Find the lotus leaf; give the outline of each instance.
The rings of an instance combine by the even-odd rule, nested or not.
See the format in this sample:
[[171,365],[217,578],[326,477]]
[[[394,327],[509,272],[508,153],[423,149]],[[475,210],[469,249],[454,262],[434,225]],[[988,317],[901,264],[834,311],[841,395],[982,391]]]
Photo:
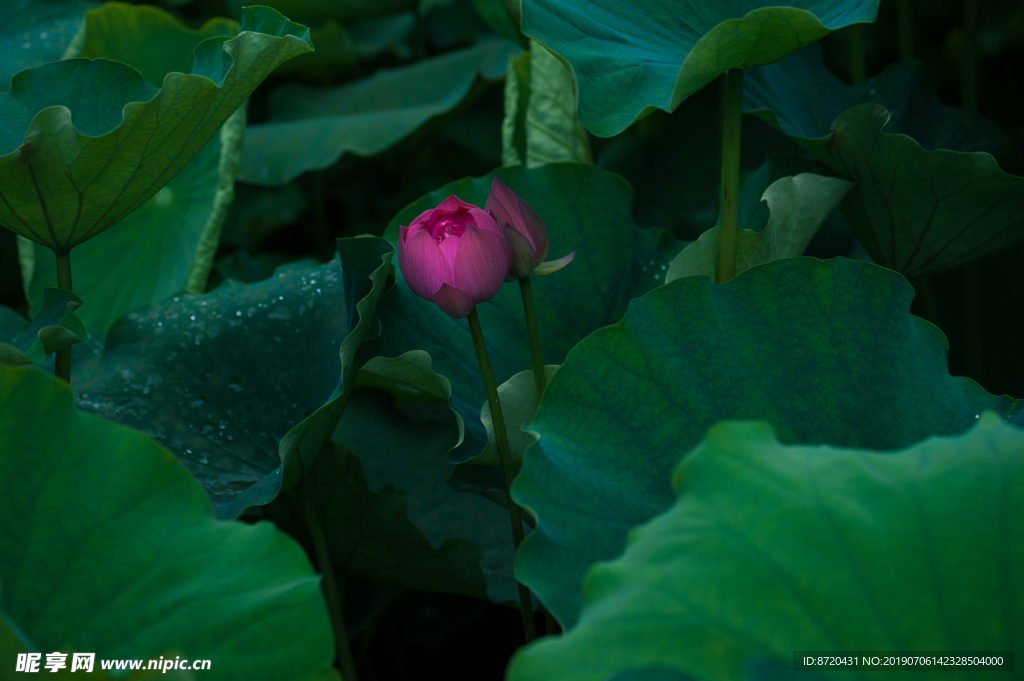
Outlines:
[[783,3],[770,0],[725,0],[712,3],[663,3],[656,0],[589,0],[522,0],[522,32],[562,56],[573,66],[579,92],[579,118],[589,131],[600,137],[612,137],[657,108],[673,112],[680,103],[726,71],[772,63],[842,27],[875,20],[878,0],[792,0]]
[[503,77],[508,57],[520,50],[516,44],[502,40],[488,40],[477,45],[401,67],[383,70],[366,79],[327,89],[294,84],[278,88],[271,97],[271,122],[249,127],[243,152],[239,179],[249,183],[272,186],[284,184],[307,171],[330,167],[346,153],[368,156],[382,152],[410,134],[432,118],[448,112],[464,101],[478,79],[495,80]]
[[69,59],[22,71],[13,78],[11,91],[0,96],[0,199],[0,224],[61,254],[108,228],[147,201],[172,179],[202,148],[263,79],[284,60],[311,50],[306,30],[267,8],[255,7],[243,13],[242,32],[234,38],[212,37],[198,44],[191,73],[168,72],[160,89],[146,82],[139,70],[110,60]]
[[628,530],[664,511],[673,502],[669,479],[675,461],[698,442],[710,426],[724,419],[763,419],[776,426],[782,442],[884,450],[900,449],[931,435],[956,435],[966,431],[986,408],[1007,416],[1024,403],[990,395],[971,379],[950,377],[945,364],[946,339],[936,327],[907,313],[914,290],[901,275],[876,265],[839,258],[827,261],[804,257],[779,260],[751,269],[725,285],[714,285],[704,276],[682,277],[633,302],[622,321],[593,333],[571,351],[552,380],[530,428],[542,437],[524,456],[524,466],[512,489],[514,499],[537,516],[537,527],[517,553],[516,573],[566,627],[574,626],[579,615],[582,577],[591,564],[620,555]]
[[[933,437],[895,453],[821,446],[783,446],[767,422],[726,422],[714,425],[671,476],[676,499],[663,513],[631,531],[623,556],[592,568],[584,583],[584,609],[576,628],[565,637],[544,640],[518,654],[507,675],[510,681],[607,679],[617,670],[646,665],[686,672],[699,679],[740,679],[755,656],[791,665],[795,650],[967,650],[1018,650],[1024,641],[1018,622],[1024,614],[1024,584],[1017,566],[1024,557],[1020,511],[1024,506],[1024,433],[987,411],[967,434],[950,437]],[[977,670],[924,667],[912,670],[868,670],[838,678],[972,679]],[[993,678],[1013,678],[1013,671],[991,671]]]
[[0,607],[34,648],[96,652],[98,658],[151,658],[174,649],[187,659],[211,659],[211,668],[202,675],[212,679],[311,679],[330,668],[334,648],[328,618],[317,579],[299,545],[266,522],[251,526],[214,520],[204,491],[169,453],[139,432],[76,410],[69,386],[34,369],[0,367],[0,541]]
[[976,113],[943,106],[936,97],[932,78],[921,63],[900,63],[856,88],[848,87],[826,71],[816,46],[767,67],[751,71],[745,82],[744,107],[790,135],[816,159],[834,172],[854,181],[856,186],[841,204],[849,224],[875,261],[913,278],[937,273],[1010,246],[1024,238],[1024,178],[1004,173],[996,159],[1011,160],[1012,148],[1006,134]]

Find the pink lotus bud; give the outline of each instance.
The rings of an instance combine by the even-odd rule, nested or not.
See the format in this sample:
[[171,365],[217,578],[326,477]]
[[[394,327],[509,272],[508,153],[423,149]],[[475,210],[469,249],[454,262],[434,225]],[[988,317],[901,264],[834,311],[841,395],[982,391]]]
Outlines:
[[511,281],[535,274],[548,274],[562,268],[573,259],[575,252],[557,261],[541,264],[549,251],[549,238],[543,222],[531,206],[516,193],[495,177],[486,204],[486,209],[502,228],[512,252],[512,266],[506,281]]
[[486,211],[462,201],[453,195],[433,209],[423,212],[407,227],[401,226],[397,249],[399,265],[410,289],[419,296],[435,303],[448,315],[457,319],[466,317],[476,304],[489,300],[498,292],[511,266],[511,250],[499,226]]

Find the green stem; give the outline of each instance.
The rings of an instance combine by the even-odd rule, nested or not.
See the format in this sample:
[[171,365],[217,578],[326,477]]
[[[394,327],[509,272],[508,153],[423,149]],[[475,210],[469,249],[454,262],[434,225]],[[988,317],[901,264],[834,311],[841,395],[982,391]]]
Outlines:
[[543,360],[540,346],[539,335],[533,301],[530,277],[528,276],[519,279],[528,334],[530,343],[536,393],[536,401],[539,406],[546,384],[546,379]]
[[914,58],[914,34],[912,4],[912,0],[899,0],[897,10],[898,14],[899,46],[901,60],[908,60]]
[[315,508],[306,489],[300,489],[293,493],[293,501],[297,496],[297,501],[307,525],[322,578],[323,588],[331,616],[335,636],[338,659],[343,681],[356,681],[356,670],[343,617],[337,584],[328,546]]
[[[58,288],[70,291],[73,291],[72,284],[72,276],[69,251],[64,253],[56,253],[56,259],[58,283]],[[56,351],[55,356],[55,375],[70,384],[71,378],[71,347]]]
[[[480,368],[483,376],[497,444],[504,474],[515,551],[517,552],[524,536],[520,509],[511,496],[511,485],[515,475],[501,407],[496,386],[490,366],[477,311],[475,306],[468,316],[468,320]],[[522,613],[525,639],[528,644],[536,637],[530,593],[528,588],[517,581],[520,603]]]
[[961,91],[963,108],[974,111],[978,109],[977,67],[978,55],[978,44],[977,40],[978,28],[978,0],[964,0],[963,27],[963,49]]
[[738,206],[743,75],[742,69],[732,69],[727,74],[725,104],[723,115],[722,154],[721,155],[721,209],[722,221],[720,231],[720,244],[717,283],[723,283],[733,278],[735,271],[736,250],[738,231]]

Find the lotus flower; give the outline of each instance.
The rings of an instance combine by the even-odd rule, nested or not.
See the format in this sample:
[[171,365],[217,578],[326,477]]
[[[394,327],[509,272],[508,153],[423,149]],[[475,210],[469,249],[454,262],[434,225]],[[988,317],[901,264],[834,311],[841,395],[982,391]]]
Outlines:
[[501,226],[512,252],[512,265],[506,281],[511,281],[534,275],[549,274],[566,266],[574,257],[575,251],[556,261],[542,262],[549,252],[549,238],[543,222],[531,206],[515,192],[495,177],[485,207],[487,211]]
[[401,225],[398,246],[399,266],[410,289],[419,296],[433,302],[452,318],[465,318],[477,304],[490,299],[497,293],[508,274],[512,262],[511,250],[500,226],[486,211],[462,201],[453,195],[433,209],[423,212],[406,227]]

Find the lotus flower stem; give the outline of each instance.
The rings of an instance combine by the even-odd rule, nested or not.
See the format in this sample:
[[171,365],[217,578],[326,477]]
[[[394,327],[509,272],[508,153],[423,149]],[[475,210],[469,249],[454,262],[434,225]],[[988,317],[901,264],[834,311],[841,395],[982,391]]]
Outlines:
[[862,83],[866,80],[866,62],[864,50],[862,27],[858,24],[852,24],[848,29],[851,83],[856,86]]
[[898,7],[899,38],[900,54],[900,60],[908,60],[914,58],[914,32],[913,23],[912,0],[898,0]]
[[344,622],[339,594],[332,562],[326,539],[315,508],[310,497],[307,489],[300,489],[292,492],[292,499],[300,508],[310,534],[318,567],[321,574],[324,593],[329,609],[336,641],[336,647],[341,674],[343,681],[357,681],[355,665],[348,639],[347,629]]
[[[56,254],[56,259],[58,282],[58,288],[69,291],[73,291],[72,284],[72,275],[69,252]],[[70,384],[71,378],[71,348],[69,347],[55,352],[55,375]]]
[[[488,399],[497,444],[504,474],[512,529],[514,547],[517,552],[524,536],[520,509],[512,498],[511,485],[515,475],[501,407],[496,386],[490,366],[477,311],[475,305],[468,316],[469,324]],[[536,636],[531,599],[529,589],[517,581],[526,643],[533,641]]]
[[725,103],[723,114],[723,129],[721,163],[721,207],[722,221],[720,231],[720,245],[717,276],[717,283],[723,283],[730,280],[735,273],[736,248],[738,232],[738,204],[743,73],[742,69],[734,69],[727,72]]
[[536,392],[536,399],[538,406],[546,386],[546,379],[542,354],[540,346],[539,335],[533,301],[530,277],[528,276],[519,279],[528,334],[530,343]]

